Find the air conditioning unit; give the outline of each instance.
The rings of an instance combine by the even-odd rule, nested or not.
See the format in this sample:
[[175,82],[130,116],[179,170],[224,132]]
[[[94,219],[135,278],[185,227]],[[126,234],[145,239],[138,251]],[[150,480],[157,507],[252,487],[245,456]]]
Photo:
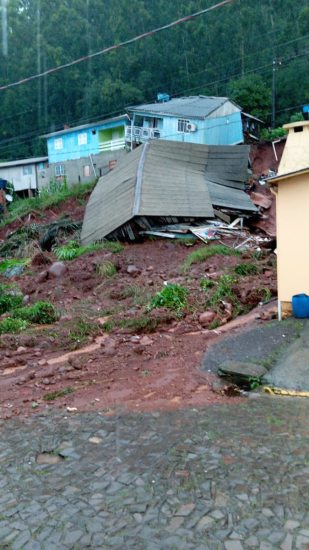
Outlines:
[[188,132],[195,132],[197,129],[197,125],[193,123],[187,123],[186,128]]

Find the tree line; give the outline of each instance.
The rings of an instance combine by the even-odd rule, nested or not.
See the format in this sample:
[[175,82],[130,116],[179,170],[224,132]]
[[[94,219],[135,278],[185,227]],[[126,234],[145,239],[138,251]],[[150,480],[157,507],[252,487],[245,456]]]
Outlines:
[[[276,121],[278,125],[288,121],[309,99],[309,0],[236,0],[231,4],[133,44],[15,87],[0,91],[0,161],[45,154],[45,140],[38,137],[43,134],[60,129],[66,125],[73,126],[123,113],[128,105],[155,101],[157,92],[167,92],[172,96],[195,95],[200,94],[231,97],[247,111],[271,124],[272,84],[276,84]],[[0,87],[92,53],[213,5],[214,0],[110,0],[9,0],[2,2],[2,30],[0,60]]]

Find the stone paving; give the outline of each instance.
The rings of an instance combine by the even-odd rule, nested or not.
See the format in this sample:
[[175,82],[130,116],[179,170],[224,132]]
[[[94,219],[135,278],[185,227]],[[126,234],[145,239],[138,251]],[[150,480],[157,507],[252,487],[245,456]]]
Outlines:
[[262,397],[198,410],[184,410],[167,413],[139,414],[124,414],[108,417],[101,414],[75,414],[47,412],[24,420],[15,419],[1,423],[0,462],[0,549],[20,550],[87,549],[182,550],[231,550],[254,549],[309,550],[309,510],[308,399]]

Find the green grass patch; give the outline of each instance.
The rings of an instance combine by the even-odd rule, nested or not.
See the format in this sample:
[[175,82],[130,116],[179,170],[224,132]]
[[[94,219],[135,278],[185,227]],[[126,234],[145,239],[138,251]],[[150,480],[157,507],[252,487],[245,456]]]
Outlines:
[[109,241],[104,241],[99,243],[95,243],[83,246],[76,241],[72,240],[66,244],[60,247],[55,247],[54,252],[58,260],[65,261],[69,261],[79,257],[84,254],[96,251],[102,250],[106,250],[111,252],[115,254],[122,252],[124,248],[122,244],[116,241],[115,242]]
[[189,269],[189,267],[193,264],[202,262],[213,256],[217,254],[227,256],[241,256],[241,251],[230,248],[224,245],[218,245],[214,245],[200,248],[194,251],[188,255],[186,259],[182,265],[182,269],[185,271]]
[[209,300],[209,306],[213,306],[217,305],[220,301],[229,299],[230,300],[235,300],[236,297],[232,289],[232,285],[235,284],[236,280],[235,278],[229,275],[223,275],[218,279],[216,288],[214,292]]
[[[226,301],[231,303],[233,307],[233,318],[248,311],[247,306],[243,306],[238,299],[232,288],[236,281],[234,277],[230,275],[223,275],[216,282],[216,286],[212,289],[209,297],[206,302],[206,306],[212,309],[218,313],[220,313],[222,306],[222,301]],[[214,324],[211,328],[218,328]]]
[[12,317],[16,319],[20,319],[26,321],[30,323],[41,324],[51,324],[59,319],[59,314],[54,306],[49,302],[41,301],[35,302],[35,304],[15,309],[12,313]]
[[44,395],[43,398],[46,401],[52,401],[58,398],[63,397],[67,395],[72,394],[74,391],[74,389],[70,387],[67,387],[62,390],[51,392]]
[[16,219],[27,215],[33,211],[43,211],[51,207],[56,206],[71,198],[80,198],[90,193],[96,182],[92,182],[88,184],[76,184],[72,186],[68,186],[66,182],[51,181],[49,184],[40,190],[40,194],[34,197],[25,199],[15,199],[9,207],[8,210],[8,216],[1,222],[0,227],[10,223]]
[[103,277],[110,278],[116,275],[117,271],[117,269],[114,263],[110,261],[105,261],[98,265],[96,269],[99,275]]
[[251,263],[244,263],[237,266],[236,266],[234,270],[237,275],[241,276],[256,275],[258,272],[258,268],[255,264]]
[[77,258],[84,254],[100,250],[103,248],[103,245],[98,243],[84,246],[80,246],[77,241],[71,240],[67,244],[60,247],[55,247],[53,250],[58,260],[65,261],[69,261]]
[[215,282],[213,280],[204,278],[200,280],[200,286],[202,290],[206,291],[214,287],[215,286]]
[[25,330],[28,327],[29,323],[25,320],[20,319],[16,318],[8,317],[1,320],[0,321],[0,334],[15,333]]
[[74,325],[70,330],[68,334],[68,338],[70,342],[70,349],[77,349],[83,345],[88,341],[89,336],[94,336],[100,332],[101,332],[101,327],[99,324],[84,318],[79,318]]
[[148,306],[149,311],[155,308],[165,307],[174,311],[179,312],[186,307],[187,303],[188,289],[180,285],[176,284],[167,284],[164,288],[153,297]]

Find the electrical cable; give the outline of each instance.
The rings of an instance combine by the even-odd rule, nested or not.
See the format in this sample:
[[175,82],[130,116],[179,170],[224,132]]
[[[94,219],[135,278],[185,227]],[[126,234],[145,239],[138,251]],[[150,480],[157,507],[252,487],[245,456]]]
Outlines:
[[85,61],[105,54],[120,48],[134,43],[163,31],[174,27],[179,24],[189,21],[195,18],[222,7],[233,2],[235,0],[222,0],[222,1],[212,6],[176,20],[170,23],[157,28],[114,45],[105,48],[97,52],[83,56],[70,62],[46,70],[42,72],[22,79],[13,83],[0,86],[0,91],[8,89],[37,79],[50,74],[57,72],[66,68],[71,67]]

